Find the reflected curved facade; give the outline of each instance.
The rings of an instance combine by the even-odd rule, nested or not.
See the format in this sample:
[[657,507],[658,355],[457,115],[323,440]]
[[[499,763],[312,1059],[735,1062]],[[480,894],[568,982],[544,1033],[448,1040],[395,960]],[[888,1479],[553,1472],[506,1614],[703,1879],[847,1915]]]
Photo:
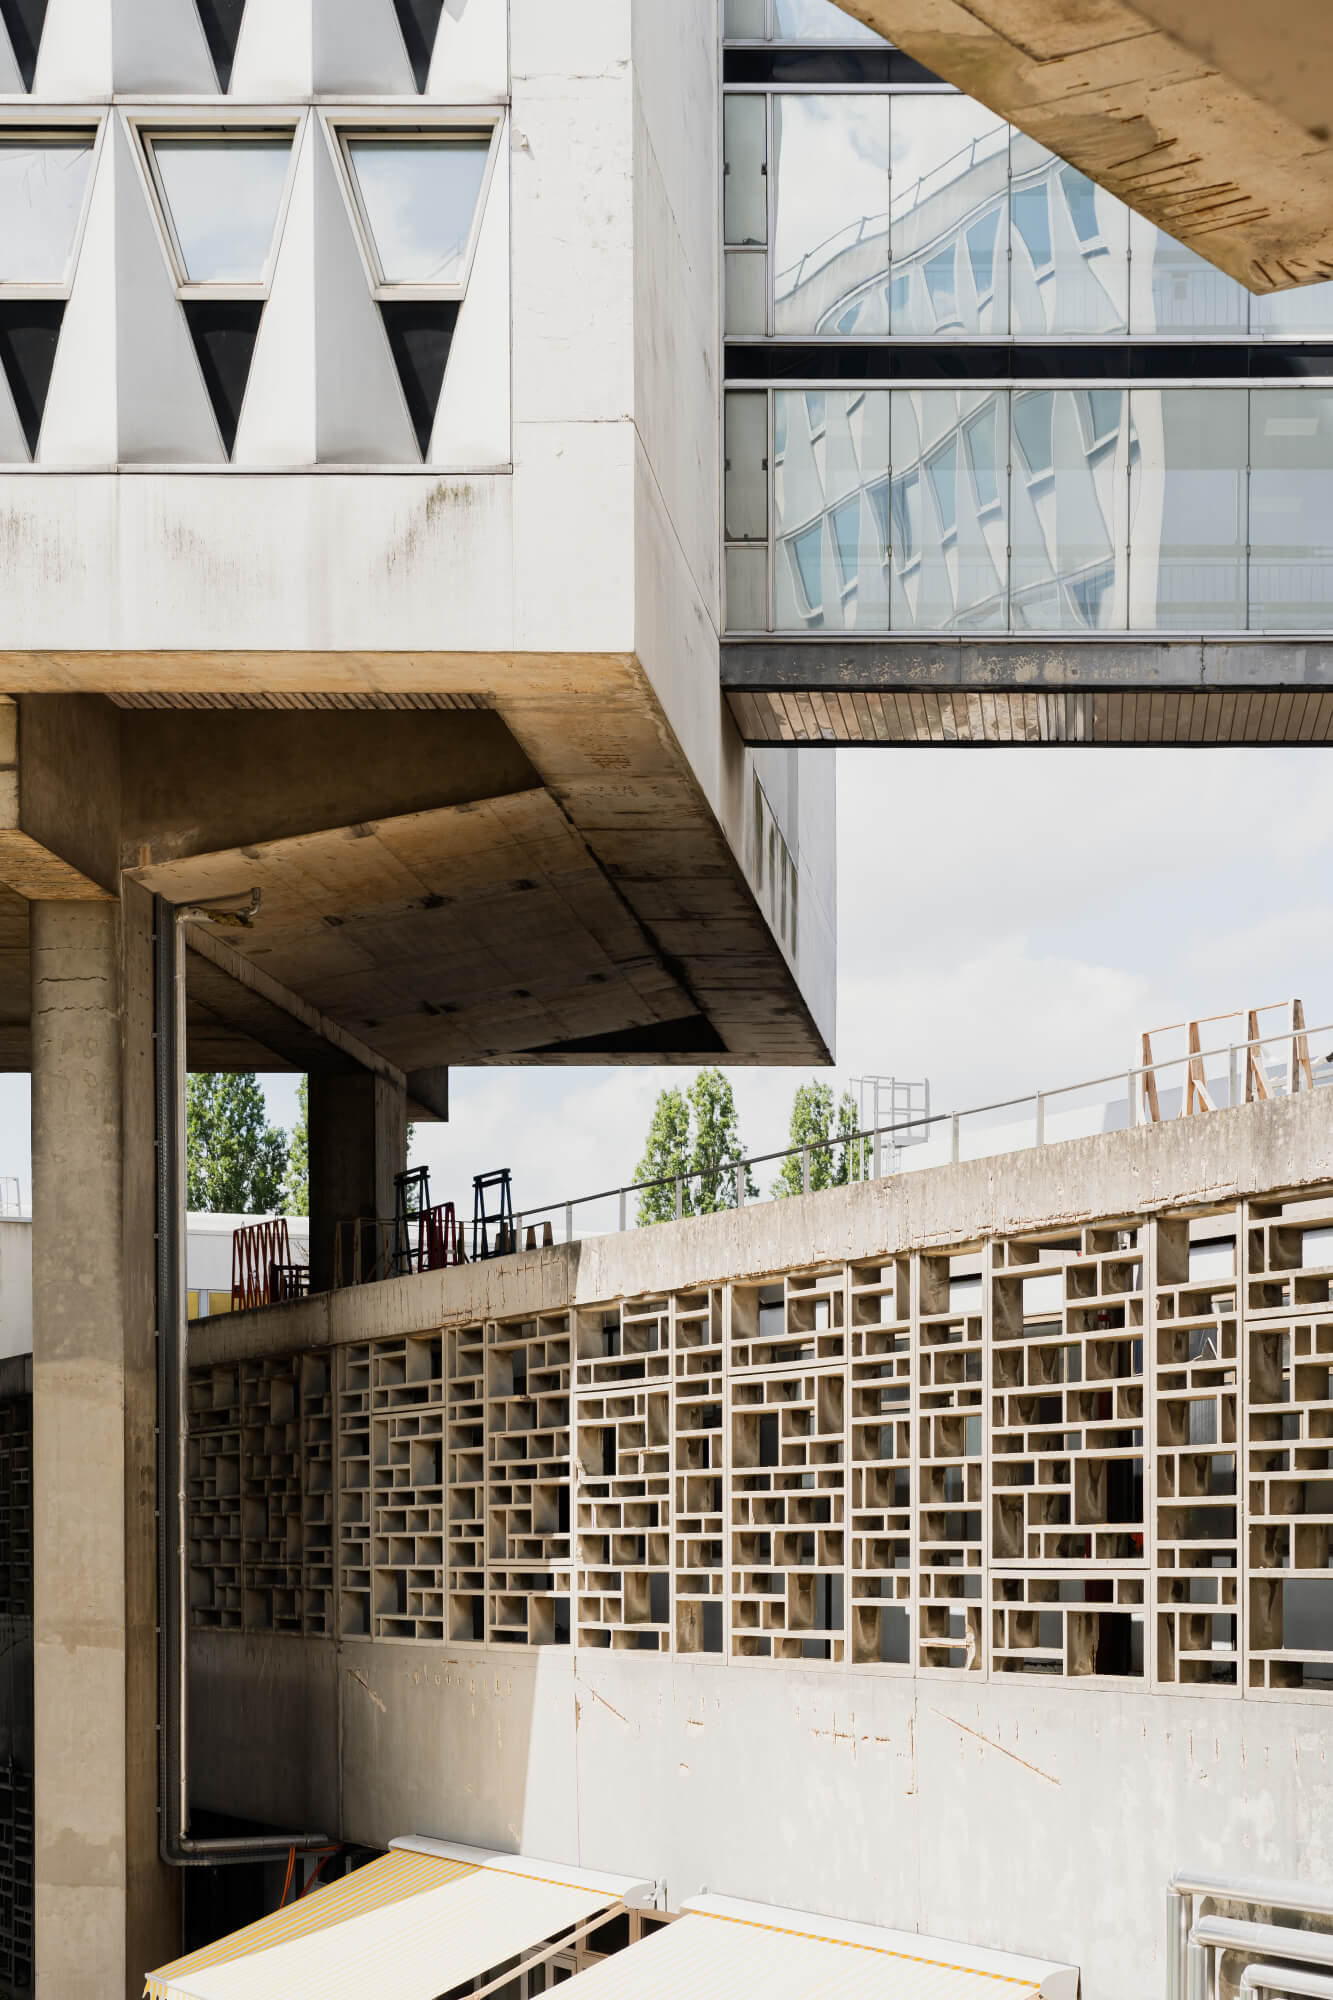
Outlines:
[[[724,223],[729,370],[726,527],[727,627],[733,632],[1325,633],[1333,623],[1333,284],[1258,300],[981,105],[938,83],[878,84],[886,58],[823,1],[727,0],[728,49],[747,48],[747,70],[730,54],[724,110]],[[762,44],[804,45],[810,53],[799,73],[784,52],[758,80]],[[845,44],[836,79],[827,46]]]

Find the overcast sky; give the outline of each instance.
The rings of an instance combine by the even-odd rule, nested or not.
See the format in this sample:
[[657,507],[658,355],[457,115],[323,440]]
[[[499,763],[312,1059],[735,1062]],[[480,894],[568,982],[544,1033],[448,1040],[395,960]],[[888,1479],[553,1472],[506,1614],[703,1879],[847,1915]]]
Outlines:
[[[1145,1026],[1302,996],[1310,1025],[1333,1020],[1333,788],[1327,756],[1317,751],[874,750],[839,752],[839,1034],[835,1082],[866,1072],[930,1078],[935,1108],[950,1110],[1125,1068]],[[633,1176],[657,1089],[692,1074],[644,1068],[455,1070],[450,1125],[417,1128],[416,1159],[431,1165],[435,1199],[455,1199],[470,1215],[472,1174],[510,1165],[519,1210],[617,1185]],[[792,1092],[803,1072],[733,1070],[745,1145],[763,1151],[783,1143]],[[26,1080],[0,1078],[0,1174],[20,1177],[26,1206],[30,1174]],[[274,1116],[288,1123],[294,1114],[294,1081],[269,1079]]]

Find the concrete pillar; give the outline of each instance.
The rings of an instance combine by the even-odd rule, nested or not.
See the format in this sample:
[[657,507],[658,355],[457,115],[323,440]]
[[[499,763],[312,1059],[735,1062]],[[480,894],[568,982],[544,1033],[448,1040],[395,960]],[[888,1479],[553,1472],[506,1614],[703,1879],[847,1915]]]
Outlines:
[[124,901],[36,902],[31,905],[33,1110],[35,1937],[37,2000],[103,2000],[116,1993],[139,1996],[145,1971],[173,1956],[179,1945],[179,1882],[158,1860],[156,1786],[154,1229],[151,900],[132,888]]
[[[393,1217],[395,1202],[394,1176],[406,1166],[406,1090],[367,1071],[309,1076],[309,1201],[311,1290],[330,1290],[334,1279],[334,1237],[339,1222]],[[368,1231],[363,1253],[369,1260],[374,1253]]]

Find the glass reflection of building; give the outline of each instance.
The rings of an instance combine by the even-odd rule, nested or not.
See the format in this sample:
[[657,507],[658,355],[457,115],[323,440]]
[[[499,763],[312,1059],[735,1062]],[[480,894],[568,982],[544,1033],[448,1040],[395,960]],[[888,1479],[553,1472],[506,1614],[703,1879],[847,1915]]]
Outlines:
[[1333,622],[1333,346],[1333,284],[1259,300],[980,105],[935,81],[824,0],[725,0],[724,217],[728,351],[727,623],[732,632],[1054,631],[1325,631]]

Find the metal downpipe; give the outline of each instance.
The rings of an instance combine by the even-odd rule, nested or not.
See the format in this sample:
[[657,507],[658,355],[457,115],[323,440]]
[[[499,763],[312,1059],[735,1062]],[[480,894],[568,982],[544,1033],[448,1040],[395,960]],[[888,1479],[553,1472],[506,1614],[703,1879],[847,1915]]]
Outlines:
[[161,897],[154,897],[154,1072],[156,1168],[158,1719],[159,1845],[162,1862],[177,1868],[270,1860],[290,1851],[331,1846],[327,1836],[317,1833],[207,1839],[190,1837],[188,1766],[188,1325],[185,1284],[185,989],[181,912]]

